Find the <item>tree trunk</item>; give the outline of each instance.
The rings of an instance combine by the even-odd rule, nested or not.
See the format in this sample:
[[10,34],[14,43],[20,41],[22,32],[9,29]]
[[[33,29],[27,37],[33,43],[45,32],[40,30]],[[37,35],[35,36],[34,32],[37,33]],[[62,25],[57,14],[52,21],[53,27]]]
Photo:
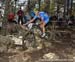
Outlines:
[[4,15],[5,21],[6,21],[8,13],[9,13],[10,9],[10,4],[11,0],[6,1],[8,0],[6,0],[5,3],[5,11]]

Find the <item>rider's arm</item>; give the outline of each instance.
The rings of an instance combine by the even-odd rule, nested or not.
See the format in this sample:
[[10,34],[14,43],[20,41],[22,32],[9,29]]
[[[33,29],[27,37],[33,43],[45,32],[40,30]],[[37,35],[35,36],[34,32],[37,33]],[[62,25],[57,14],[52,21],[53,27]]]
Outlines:
[[35,19],[34,18],[28,22],[27,23],[27,24],[32,23]]
[[32,23],[37,17],[38,16],[34,16],[34,18],[30,20],[30,21],[26,23],[26,25]]

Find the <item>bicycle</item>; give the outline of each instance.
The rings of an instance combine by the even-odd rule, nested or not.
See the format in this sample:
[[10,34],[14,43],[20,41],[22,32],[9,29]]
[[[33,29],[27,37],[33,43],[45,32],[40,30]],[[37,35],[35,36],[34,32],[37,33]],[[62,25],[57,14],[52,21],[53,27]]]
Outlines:
[[24,29],[24,32],[22,36],[23,36],[22,41],[22,48],[24,49],[28,47],[36,47],[36,41],[35,34],[33,28],[30,29],[28,26],[25,26],[21,25],[21,28]]
[[[21,25],[21,28],[24,29],[25,33],[25,35],[23,32],[22,45],[22,46],[24,50],[27,46],[26,46],[26,42],[29,42],[27,44],[31,44],[28,46],[32,47],[37,47],[38,46],[36,38],[36,36],[42,39],[49,41],[50,40],[50,36],[49,31],[45,32],[48,34],[46,36],[42,38],[40,34],[42,34],[41,31],[41,30],[38,23],[33,23],[32,25],[30,24],[32,26],[29,27],[25,25],[26,26]],[[39,33],[39,34],[38,35],[38,33]]]

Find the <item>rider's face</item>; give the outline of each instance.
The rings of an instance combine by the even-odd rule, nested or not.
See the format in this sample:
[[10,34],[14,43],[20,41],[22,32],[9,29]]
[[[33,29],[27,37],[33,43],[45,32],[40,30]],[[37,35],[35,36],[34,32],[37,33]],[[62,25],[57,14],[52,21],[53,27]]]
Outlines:
[[36,14],[37,17],[39,15],[39,11],[36,11],[35,15]]

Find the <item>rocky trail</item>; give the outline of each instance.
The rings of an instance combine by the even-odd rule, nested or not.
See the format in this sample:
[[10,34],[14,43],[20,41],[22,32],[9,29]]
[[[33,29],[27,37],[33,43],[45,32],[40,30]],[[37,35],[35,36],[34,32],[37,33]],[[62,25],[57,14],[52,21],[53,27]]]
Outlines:
[[[12,39],[11,41],[11,36],[6,35],[8,36],[2,36],[1,34],[0,39],[0,62],[74,62],[75,58],[75,31],[73,31],[69,34],[65,34],[67,33],[63,34],[62,39],[58,40],[53,40],[47,41],[40,38],[38,38],[36,39],[41,41],[37,43],[39,44],[37,48],[28,47],[28,49],[24,50],[23,50],[21,46],[18,46],[12,47],[13,43],[14,43]],[[9,45],[10,46],[8,50],[6,50],[6,46]],[[17,39],[21,41],[21,39],[14,37],[14,39]],[[3,43],[4,46],[2,46]],[[8,41],[9,39],[9,43]],[[6,43],[7,41],[7,45]]]

